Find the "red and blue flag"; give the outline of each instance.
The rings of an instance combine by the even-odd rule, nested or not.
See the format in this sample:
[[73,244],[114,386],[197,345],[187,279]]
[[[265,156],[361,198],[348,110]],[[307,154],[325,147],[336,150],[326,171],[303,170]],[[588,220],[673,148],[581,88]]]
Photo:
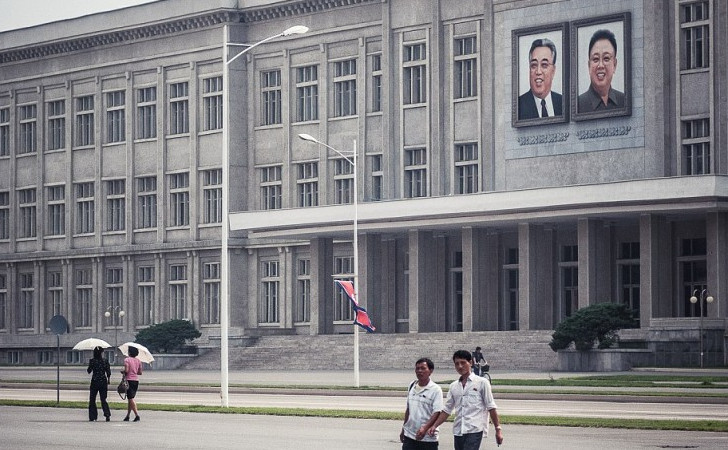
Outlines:
[[365,308],[361,307],[357,302],[352,281],[335,280],[335,282],[350,300],[355,313],[354,324],[363,328],[368,332],[374,332],[375,328],[372,324],[367,312]]

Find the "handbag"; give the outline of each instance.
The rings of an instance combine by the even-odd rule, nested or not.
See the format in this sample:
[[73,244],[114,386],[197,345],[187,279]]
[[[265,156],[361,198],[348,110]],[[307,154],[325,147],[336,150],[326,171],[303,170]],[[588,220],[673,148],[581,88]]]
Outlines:
[[126,376],[124,376],[119,384],[117,388],[117,392],[120,396],[122,399],[126,399],[126,394],[129,388],[129,384],[125,377]]

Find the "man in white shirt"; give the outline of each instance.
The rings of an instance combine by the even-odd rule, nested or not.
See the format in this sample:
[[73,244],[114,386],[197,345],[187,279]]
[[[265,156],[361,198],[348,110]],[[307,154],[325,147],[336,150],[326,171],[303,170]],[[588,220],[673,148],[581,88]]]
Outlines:
[[483,437],[487,438],[488,430],[488,415],[495,426],[496,434],[496,442],[500,445],[503,441],[503,434],[490,384],[487,380],[471,373],[472,359],[471,353],[466,350],[459,350],[454,353],[453,358],[455,369],[460,377],[450,385],[448,396],[443,410],[429,429],[428,433],[433,434],[437,427],[446,420],[450,414],[456,414],[453,426],[455,450],[479,450]]
[[402,450],[414,450],[418,449],[429,450],[434,450],[438,448],[438,431],[436,426],[432,434],[428,434],[428,431],[443,409],[443,395],[441,387],[432,381],[430,377],[434,369],[434,363],[428,358],[421,358],[416,362],[415,369],[417,380],[411,383],[408,392],[404,423],[399,437],[402,444]]

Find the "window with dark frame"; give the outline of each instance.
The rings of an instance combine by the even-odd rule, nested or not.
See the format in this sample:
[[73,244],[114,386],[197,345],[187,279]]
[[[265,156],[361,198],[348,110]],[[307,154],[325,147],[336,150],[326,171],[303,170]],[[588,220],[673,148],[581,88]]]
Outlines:
[[95,215],[94,182],[84,182],[75,184],[76,196],[76,234],[89,234],[94,232],[95,228]]
[[425,42],[403,46],[403,101],[405,105],[423,103],[427,101],[427,80],[426,63],[427,55]]
[[223,88],[222,77],[218,77],[208,78],[203,80],[203,131],[208,131],[222,129],[223,125],[222,121],[223,115],[223,103],[222,92]]
[[278,209],[282,208],[282,166],[269,166],[260,169],[261,179],[260,190],[261,188],[261,209],[266,210]]
[[479,173],[478,166],[479,156],[477,143],[464,143],[455,145],[456,194],[469,194],[478,192],[479,188]]
[[18,210],[18,238],[32,238],[37,236],[36,221],[37,214],[36,193],[36,188],[29,188],[25,189],[17,190]]
[[55,100],[47,103],[47,114],[48,128],[47,132],[48,138],[48,150],[57,150],[65,148],[65,100]]
[[184,134],[189,133],[189,82],[183,82],[171,83],[169,86],[169,130],[171,135]]
[[94,123],[94,96],[92,95],[85,96],[76,98],[76,128],[75,145],[78,147],[94,145],[95,141],[94,136],[95,132]]
[[19,119],[19,144],[17,148],[17,153],[22,154],[35,153],[37,150],[37,107],[34,103],[29,105],[23,105],[18,107]]
[[711,168],[710,127],[710,118],[702,118],[691,120],[682,120],[681,126],[683,157],[683,175],[689,175],[711,174]]
[[121,231],[125,229],[126,209],[126,200],[125,196],[126,192],[124,179],[106,180],[106,214],[107,218],[106,225],[106,231]]
[[222,198],[223,194],[222,183],[222,169],[212,169],[202,171],[203,197],[203,223],[222,223]]
[[318,81],[317,70],[318,66],[309,66],[296,68],[296,86],[297,108],[297,116],[296,120],[300,122],[318,120]]
[[156,87],[137,88],[137,122],[136,139],[151,139],[156,138],[157,134],[156,127]]
[[306,162],[297,164],[298,170],[297,186],[298,188],[298,207],[307,207],[318,206],[318,162]]
[[682,4],[680,6],[681,50],[681,68],[684,70],[703,68],[708,68],[710,59],[710,29],[709,24],[710,12],[710,2],[706,0]]
[[106,93],[106,130],[107,128],[106,139],[106,143],[117,143],[126,141],[125,112],[125,91],[121,90]]
[[474,35],[455,39],[454,46],[454,74],[453,72],[454,84],[453,90],[455,99],[473,97],[477,95],[477,81],[478,77],[477,62],[477,39]]
[[422,148],[415,149],[405,149],[404,162],[404,192],[405,198],[410,198],[427,197],[427,156],[426,149]]
[[170,226],[188,226],[190,217],[189,212],[190,201],[189,182],[189,172],[182,172],[169,175],[170,203]]
[[51,236],[61,236],[65,234],[65,185],[57,185],[47,187],[47,201],[48,205],[47,220],[47,234]]
[[357,70],[355,58],[343,61],[334,62],[334,116],[338,117],[357,115],[356,94],[356,78]]
[[281,71],[279,69],[261,72],[262,117],[261,122],[262,125],[271,125],[280,124],[282,121],[281,110],[282,112],[282,106]]

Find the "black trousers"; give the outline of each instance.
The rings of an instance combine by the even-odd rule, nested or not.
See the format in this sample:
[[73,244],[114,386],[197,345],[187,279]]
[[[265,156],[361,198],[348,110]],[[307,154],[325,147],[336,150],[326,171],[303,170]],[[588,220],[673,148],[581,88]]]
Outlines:
[[404,441],[402,445],[402,450],[437,450],[439,442],[429,442],[417,441],[412,439],[405,436]]
[[110,409],[107,401],[108,385],[107,383],[99,384],[92,383],[90,387],[90,393],[88,411],[89,409],[89,420],[97,420],[98,414],[96,403],[96,396],[99,395],[104,416],[109,417],[111,416]]

